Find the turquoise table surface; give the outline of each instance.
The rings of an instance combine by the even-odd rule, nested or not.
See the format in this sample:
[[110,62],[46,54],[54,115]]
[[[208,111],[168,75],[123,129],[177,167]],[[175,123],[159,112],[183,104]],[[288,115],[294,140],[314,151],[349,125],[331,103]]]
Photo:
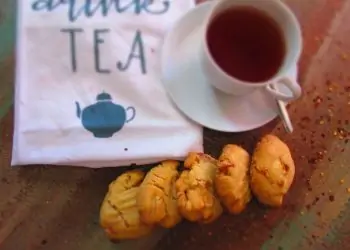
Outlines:
[[0,118],[8,111],[11,105],[12,100],[13,78],[13,66],[14,62],[13,57],[15,38],[15,23],[16,18],[15,11],[15,7],[16,1],[8,0],[2,0],[0,11],[0,74],[1,78],[0,91]]

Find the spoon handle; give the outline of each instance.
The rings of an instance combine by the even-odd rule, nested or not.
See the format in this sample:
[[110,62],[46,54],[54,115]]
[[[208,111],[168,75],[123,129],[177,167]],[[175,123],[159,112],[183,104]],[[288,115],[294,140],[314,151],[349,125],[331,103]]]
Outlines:
[[286,107],[283,101],[277,100],[276,99],[279,115],[280,119],[281,119],[285,129],[288,133],[292,133],[294,129],[291,121]]
[[[287,133],[292,133],[294,129],[289,115],[285,104],[283,101],[276,99],[276,102],[278,110],[278,114],[279,116],[282,121],[284,127]],[[273,84],[270,86],[274,89],[276,89],[276,86]]]

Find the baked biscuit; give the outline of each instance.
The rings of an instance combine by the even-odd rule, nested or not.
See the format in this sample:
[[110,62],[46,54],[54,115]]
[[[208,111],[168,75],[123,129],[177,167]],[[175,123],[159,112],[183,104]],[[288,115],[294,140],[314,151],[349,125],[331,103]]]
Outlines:
[[225,146],[218,160],[218,172],[215,179],[215,183],[216,191],[221,201],[225,206],[230,213],[235,214],[239,214],[244,210],[251,199],[251,193],[249,185],[249,175],[250,157],[247,151],[240,147],[236,145],[231,144]]
[[212,222],[220,216],[222,212],[222,208],[219,200],[216,196],[214,189],[214,181],[217,169],[217,163],[215,159],[208,155],[200,153],[195,153],[191,152],[185,160],[184,166],[189,170],[184,170],[181,174],[179,179],[177,180],[176,185],[178,204],[179,209],[182,216],[190,221],[196,222],[208,223]]
[[273,135],[265,135],[258,143],[253,154],[250,171],[251,188],[253,193],[261,203],[274,207],[278,207],[282,205],[284,196],[288,191],[293,181],[295,173],[295,166],[288,146],[277,137]]
[[138,195],[137,201],[141,218],[142,221],[147,224],[158,224],[166,228],[171,228],[180,222],[182,218],[178,210],[176,198],[175,183],[179,175],[177,169],[179,162],[171,160],[163,162],[149,171],[140,187],[140,191]]
[[147,235],[152,231],[153,227],[145,224],[140,219],[136,199],[138,193],[140,188],[139,187],[144,177],[144,172],[135,170],[127,172],[121,175],[109,185],[109,189],[101,206],[100,213],[100,224],[105,231],[108,237],[112,240],[116,240],[135,239]]

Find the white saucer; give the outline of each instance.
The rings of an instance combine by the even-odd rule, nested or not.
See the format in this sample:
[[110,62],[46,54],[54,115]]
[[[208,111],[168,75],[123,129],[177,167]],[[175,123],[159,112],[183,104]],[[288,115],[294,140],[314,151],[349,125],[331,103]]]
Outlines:
[[[208,2],[199,5],[183,16],[172,28],[165,38],[162,50],[161,63],[162,81],[169,95],[177,107],[188,117],[198,123],[204,126],[214,130],[226,132],[239,132],[251,130],[262,126],[274,119],[277,115],[277,107],[275,99],[264,90],[258,90],[248,96],[240,97],[235,97],[221,92],[213,88],[210,84],[204,77],[203,71],[198,60],[197,49],[199,46],[199,41],[198,37],[203,31],[201,24],[206,17],[211,8],[213,3]],[[290,72],[290,77],[297,78],[297,67]]]

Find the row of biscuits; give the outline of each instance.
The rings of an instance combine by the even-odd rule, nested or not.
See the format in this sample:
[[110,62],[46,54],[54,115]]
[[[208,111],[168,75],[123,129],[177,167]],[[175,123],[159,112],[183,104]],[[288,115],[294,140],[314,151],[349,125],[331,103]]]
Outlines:
[[253,193],[260,202],[267,205],[276,207],[282,205],[283,199],[293,181],[295,168],[288,146],[275,136],[271,135],[266,135],[258,142],[251,160],[249,155],[242,147],[231,144],[224,147],[218,160],[206,154],[190,152],[184,162],[185,170],[179,173],[178,168],[179,162],[171,160],[165,161],[150,170],[147,174],[140,170],[134,170],[124,173],[109,185],[109,189],[102,204],[100,212],[100,223],[109,238],[114,240],[133,239],[147,235],[157,226],[172,228],[184,218],[192,222],[209,223],[217,219],[223,212],[222,204],[230,214],[239,214],[244,210],[251,199]]

